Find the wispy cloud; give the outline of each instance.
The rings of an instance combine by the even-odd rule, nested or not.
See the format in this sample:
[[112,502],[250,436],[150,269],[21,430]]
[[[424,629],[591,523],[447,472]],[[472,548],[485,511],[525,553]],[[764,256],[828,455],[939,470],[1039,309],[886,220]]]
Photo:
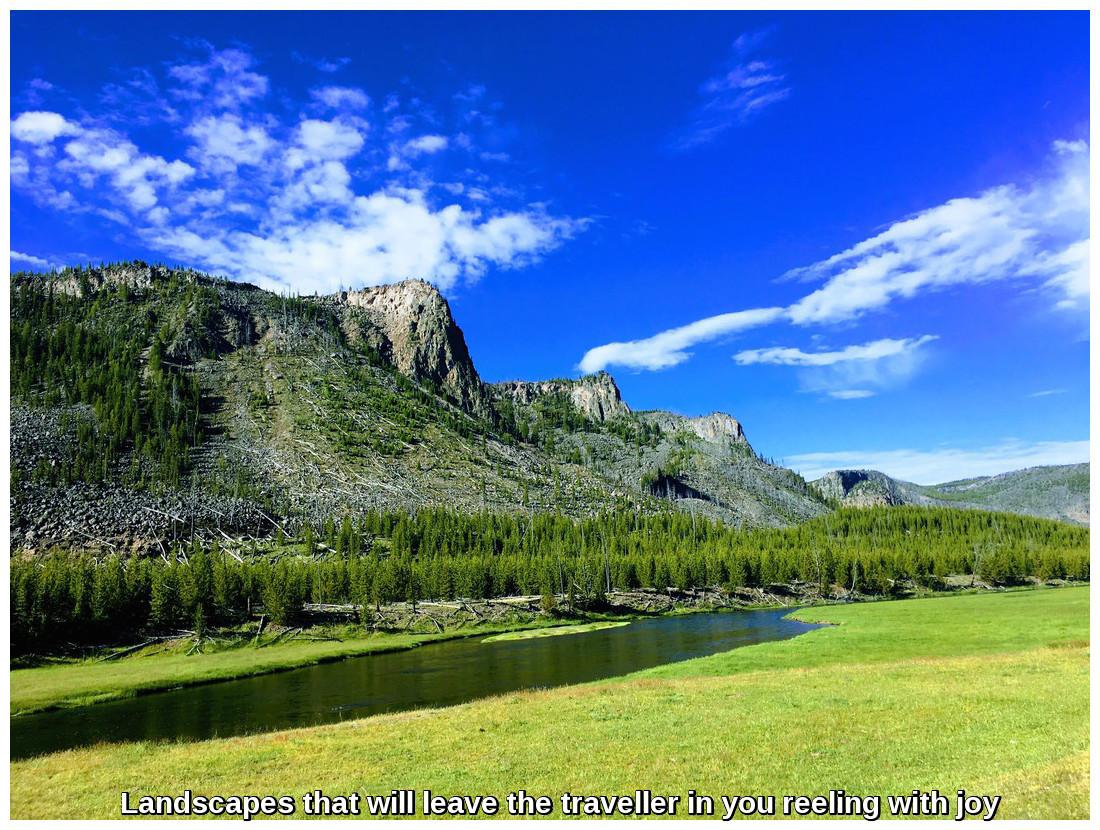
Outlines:
[[1060,304],[1067,307],[1080,303],[1088,294],[1089,181],[1087,152],[1080,149],[1059,155],[1056,175],[1025,188],[1009,185],[993,188],[975,197],[955,199],[895,223],[881,233],[827,259],[790,273],[804,279],[826,279],[825,284],[790,307],[790,316],[795,324],[828,323],[852,319],[901,299],[960,285],[1030,277],[1056,292]]
[[[180,62],[157,74],[141,70],[142,83],[126,94],[157,95],[173,102],[171,108],[143,107],[142,112],[181,140],[174,158],[162,148],[150,153],[120,127],[125,122],[117,112],[67,114],[41,110],[18,113],[12,122],[11,184],[46,207],[101,216],[120,226],[139,244],[160,254],[271,288],[310,292],[423,277],[446,289],[462,279],[475,280],[489,268],[518,268],[536,260],[585,228],[586,220],[553,214],[544,203],[524,203],[516,190],[478,169],[478,156],[486,149],[461,111],[450,133],[419,99],[387,98],[384,113],[371,112],[370,95],[356,87],[319,85],[298,105],[273,86],[251,53],[242,47],[221,50],[200,42],[200,58]],[[446,179],[437,182],[432,175],[448,147],[456,158]],[[119,100],[115,93],[98,98],[104,108]],[[386,165],[393,153],[400,163]],[[281,118],[276,112],[302,113]]]
[[691,346],[718,337],[728,321],[737,321],[736,332],[781,321],[804,327],[829,325],[853,320],[899,301],[960,286],[1012,280],[1025,290],[1042,290],[1058,310],[1087,310],[1089,287],[1089,170],[1087,144],[1066,141],[1054,149],[1050,170],[1026,186],[1007,185],[993,188],[977,196],[957,199],[895,222],[885,230],[829,258],[786,274],[787,278],[822,281],[823,285],[784,308],[752,309],[714,316],[643,339],[598,346],[588,351],[579,364],[589,372],[615,364],[638,369],[661,369],[684,361]]
[[773,32],[770,28],[740,35],[733,45],[732,56],[718,73],[703,83],[699,90],[701,101],[695,110],[689,124],[674,140],[673,149],[688,150],[710,142],[729,129],[743,124],[768,107],[787,98],[791,92],[786,75],[776,61],[753,56]]
[[170,93],[176,98],[214,108],[237,109],[267,94],[269,87],[269,78],[255,71],[255,61],[250,53],[242,49],[229,49],[219,50],[208,44],[203,44],[207,53],[204,59],[198,62],[176,65],[169,68],[168,75],[178,83],[170,89]]
[[436,154],[446,149],[450,143],[447,136],[433,134],[427,134],[399,143],[391,144],[389,157],[387,163],[387,169],[392,171],[408,169],[411,161],[423,156]]
[[200,165],[218,171],[234,170],[241,165],[260,165],[274,145],[263,126],[255,124],[244,124],[238,114],[224,113],[217,116],[206,116],[190,124],[184,132],[194,140],[191,156]]
[[785,462],[808,479],[815,479],[834,469],[873,469],[902,480],[928,485],[975,477],[995,475],[1029,467],[1080,463],[1089,461],[1089,441],[1050,441],[1030,443],[1009,439],[994,445],[972,449],[944,448],[929,450],[903,449],[804,453],[788,457]]
[[296,50],[292,50],[291,56],[294,61],[300,64],[308,65],[321,72],[326,73],[334,73],[340,70],[351,62],[350,57],[338,57],[334,58],[322,57],[315,57],[304,54]]
[[1067,391],[1063,388],[1055,388],[1051,389],[1046,389],[1033,392],[1026,396],[1029,398],[1039,398],[1053,396],[1062,394]]
[[851,400],[867,398],[886,388],[900,384],[916,372],[922,361],[921,347],[937,339],[935,335],[926,335],[918,338],[884,339],[831,351],[806,352],[793,347],[774,347],[740,351],[733,358],[741,366],[761,364],[799,367],[799,380],[803,390],[827,395],[840,400]]
[[59,264],[47,259],[10,249],[9,253],[11,261],[27,265],[39,269],[53,269],[59,267]]
[[587,351],[578,366],[583,372],[593,372],[610,365],[619,365],[631,368],[652,370],[668,368],[687,360],[692,354],[686,350],[695,345],[720,338],[775,321],[783,315],[783,308],[776,307],[729,313],[708,318],[677,328],[668,330],[646,339],[606,344]]
[[935,335],[925,335],[918,338],[890,339],[882,339],[864,344],[847,346],[840,350],[811,352],[789,347],[774,347],[741,351],[733,358],[740,365],[766,364],[788,366],[801,366],[824,367],[842,363],[876,361],[904,354],[936,339]]
[[324,86],[311,91],[311,96],[327,107],[334,109],[339,109],[361,110],[366,108],[371,100],[363,90],[355,87],[339,86]]

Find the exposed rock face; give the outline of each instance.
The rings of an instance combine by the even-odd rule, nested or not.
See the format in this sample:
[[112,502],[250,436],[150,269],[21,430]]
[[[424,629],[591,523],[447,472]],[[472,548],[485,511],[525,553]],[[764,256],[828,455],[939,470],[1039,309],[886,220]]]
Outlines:
[[705,440],[717,441],[723,438],[731,438],[738,442],[746,442],[743,430],[740,423],[728,414],[716,412],[705,416],[687,419],[686,426]]
[[880,472],[872,470],[838,470],[827,473],[821,478],[813,482],[813,486],[826,498],[835,500],[849,506],[865,507],[884,505],[897,505],[911,502],[898,489],[897,484],[892,478]]
[[345,291],[330,298],[341,309],[349,337],[363,339],[402,373],[416,379],[433,383],[464,408],[472,412],[485,412],[488,407],[487,395],[471,359],[462,331],[455,323],[448,303],[435,287],[422,280],[408,280],[399,283],[355,291]]
[[568,379],[558,379],[532,382],[518,381],[493,384],[494,391],[511,398],[520,404],[529,405],[541,397],[560,394],[568,397],[575,408],[591,420],[601,422],[630,413],[630,409],[622,399],[620,391],[611,375],[603,371],[574,380]]
[[704,440],[714,443],[721,443],[727,440],[744,444],[748,443],[740,422],[726,413],[716,412],[701,417],[688,417],[669,412],[657,410],[644,413],[647,419],[658,424],[664,431],[673,432],[683,430],[693,433]]

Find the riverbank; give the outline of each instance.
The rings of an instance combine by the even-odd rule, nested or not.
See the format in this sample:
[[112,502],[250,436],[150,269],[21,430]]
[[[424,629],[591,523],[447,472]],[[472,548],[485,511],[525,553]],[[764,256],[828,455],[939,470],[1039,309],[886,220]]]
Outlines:
[[663,793],[819,794],[839,786],[863,794],[909,793],[914,787],[1004,796],[998,818],[1082,818],[1088,815],[1089,591],[1086,587],[982,594],[801,609],[795,616],[831,625],[789,640],[752,646],[597,683],[509,694],[444,709],[413,711],[288,732],[181,744],[137,743],[64,752],[11,764],[11,813],[14,818],[119,818],[119,794],[223,793],[388,792],[393,788],[430,789],[438,794],[505,794],[518,789],[546,795],[632,793],[640,787]]
[[[50,710],[91,705],[176,688],[250,677],[376,653],[403,650],[446,640],[636,619],[640,617],[717,610],[768,608],[834,602],[882,601],[880,597],[846,593],[824,596],[804,583],[722,591],[708,589],[613,592],[599,611],[567,610],[563,597],[556,598],[556,613],[540,612],[540,596],[471,601],[396,603],[381,608],[374,616],[385,623],[385,630],[364,630],[361,624],[333,622],[351,613],[352,606],[310,606],[302,627],[242,625],[237,628],[156,640],[141,646],[119,646],[83,659],[50,658],[40,665],[10,670],[10,716],[17,716]],[[991,587],[980,584],[972,589],[957,577],[954,591],[986,591]]]
[[622,621],[608,621],[587,623],[530,629],[493,635],[485,638],[480,642],[487,643],[513,641],[580,634],[630,625],[630,621],[624,620]]
[[[356,626],[326,626],[307,629],[276,629],[257,641],[247,635],[231,640],[211,636],[215,651],[193,654],[194,637],[186,637],[159,643],[115,659],[93,659],[58,662],[10,671],[10,713],[13,717],[54,709],[85,706],[169,689],[244,678],[371,654],[415,648],[425,644],[467,637],[494,635],[537,628],[575,624],[582,620],[546,618],[463,626],[432,633],[365,632]],[[285,635],[293,630],[294,639]]]

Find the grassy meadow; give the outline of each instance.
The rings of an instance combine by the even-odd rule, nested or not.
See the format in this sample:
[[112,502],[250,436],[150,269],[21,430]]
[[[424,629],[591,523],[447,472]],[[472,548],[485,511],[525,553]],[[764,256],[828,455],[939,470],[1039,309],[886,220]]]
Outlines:
[[529,629],[498,634],[484,638],[481,642],[486,643],[578,634],[610,628],[622,627],[631,624],[626,620],[620,621],[605,621]]
[[296,794],[320,788],[330,795],[409,788],[443,794],[505,794],[521,788],[532,794],[630,794],[640,787],[662,794],[776,794],[820,794],[837,787],[859,795],[906,793],[915,788],[1003,796],[999,818],[1084,818],[1088,816],[1089,588],[1067,588],[813,608],[796,612],[801,619],[833,623],[794,639],[757,645],[610,680],[559,689],[513,693],[445,709],[409,711],[309,729],[190,743],[103,746],[54,754],[11,764],[12,818],[118,818],[122,789],[132,794],[177,794],[188,788],[203,794]]

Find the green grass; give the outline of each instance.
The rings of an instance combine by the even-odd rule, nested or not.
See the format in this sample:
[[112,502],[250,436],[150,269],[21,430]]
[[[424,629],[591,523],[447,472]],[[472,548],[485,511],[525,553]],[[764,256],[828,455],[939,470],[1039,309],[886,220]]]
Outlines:
[[442,710],[422,710],[258,736],[173,744],[136,743],[63,752],[11,764],[12,818],[118,818],[121,790],[134,794],[219,793],[389,792],[390,788],[430,789],[437,794],[505,794],[521,788],[536,794],[628,794],[641,787],[665,794],[818,794],[835,787],[863,795],[905,793],[915,788],[1003,795],[999,818],[1085,818],[1088,813],[1089,589],[1073,588],[805,609],[797,616],[836,623],[792,640],[757,645],[611,680],[559,689],[514,693]]
[[503,641],[518,640],[576,634],[629,625],[630,621],[606,621],[572,625],[558,626],[503,633],[491,636],[480,641],[483,643],[490,643]]
[[18,669],[10,671],[10,713],[15,716],[51,709],[70,708],[120,699],[167,689],[259,675],[374,653],[408,649],[430,642],[513,630],[518,627],[546,625],[540,621],[507,625],[482,625],[427,634],[377,633],[364,634],[361,630],[340,641],[316,641],[290,640],[256,648],[246,639],[237,647],[210,653],[188,655],[177,650],[167,653],[151,649],[113,661],[85,660]]

